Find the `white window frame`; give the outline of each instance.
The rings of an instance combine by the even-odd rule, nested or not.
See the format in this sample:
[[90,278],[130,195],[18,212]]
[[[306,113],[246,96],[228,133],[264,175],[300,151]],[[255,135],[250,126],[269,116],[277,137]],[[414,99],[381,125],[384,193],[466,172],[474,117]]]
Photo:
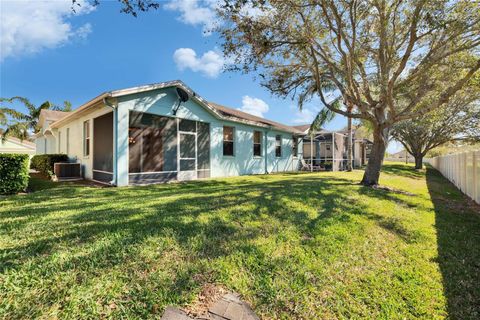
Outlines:
[[[293,158],[298,158],[299,144],[299,138],[295,136],[292,135],[292,154]],[[296,150],[296,153],[293,151]],[[296,149],[295,147],[296,144]]]
[[[261,158],[263,153],[262,154],[263,145],[262,140],[263,142],[263,132],[258,130],[254,130],[253,133],[253,140],[252,138],[253,146],[253,157],[260,158]],[[255,155],[255,145],[260,145],[260,153],[259,155]],[[256,143],[255,140],[255,133],[259,133],[260,135],[260,142]]]
[[90,135],[90,120],[85,120],[83,123],[83,154],[84,158],[88,158],[90,155],[91,136]]
[[61,131],[59,131],[58,134],[58,152],[60,155],[61,151],[61,141],[62,143],[61,137],[62,139]]
[[[225,157],[234,157],[236,152],[235,144],[236,128],[233,126],[228,126],[224,125],[222,128],[222,155]],[[232,155],[225,155],[224,150],[224,142],[232,142]],[[232,128],[232,140],[225,140],[225,138],[224,131],[226,127],[228,128]]]
[[[282,146],[282,142],[283,138],[282,135],[276,135],[275,138],[275,157],[278,158],[282,158],[283,154]],[[279,147],[280,147],[280,155],[277,155],[277,151],[276,153],[277,147]],[[279,145],[277,146],[277,142],[279,141]],[[276,139],[279,137],[280,137],[280,139]]]
[[70,132],[70,128],[67,128],[66,131],[66,152],[67,156],[69,153],[69,149],[70,145],[69,141],[70,139],[69,140]]

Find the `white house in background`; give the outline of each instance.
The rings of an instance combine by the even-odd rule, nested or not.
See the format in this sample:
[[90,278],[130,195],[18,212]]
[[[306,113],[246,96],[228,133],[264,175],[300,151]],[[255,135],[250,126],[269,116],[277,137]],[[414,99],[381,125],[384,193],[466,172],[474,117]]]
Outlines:
[[9,137],[4,141],[3,142],[0,138],[0,153],[7,153],[26,154],[30,155],[30,157],[34,155],[36,152],[36,144],[27,140],[23,140],[23,141],[17,138],[13,137]]
[[296,128],[207,101],[180,81],[172,81],[112,91],[103,93],[69,113],[46,110],[42,110],[39,123],[42,129],[36,136],[37,154],[65,153],[72,162],[81,163],[84,178],[120,186],[213,177],[220,177],[290,171],[298,170],[302,147],[300,138],[304,134]]
[[36,154],[43,154],[68,153],[64,150],[62,153],[58,146],[61,141],[61,136],[55,137],[53,133],[55,131],[51,128],[51,124],[65,117],[71,113],[67,112],[52,110],[47,110],[45,109],[41,111],[39,119],[39,124],[42,130],[34,136],[35,140],[36,150]]

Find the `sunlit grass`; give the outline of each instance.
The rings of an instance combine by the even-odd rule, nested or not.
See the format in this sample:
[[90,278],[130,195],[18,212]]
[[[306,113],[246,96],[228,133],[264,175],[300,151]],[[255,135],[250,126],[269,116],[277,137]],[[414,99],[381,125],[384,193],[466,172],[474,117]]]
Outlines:
[[464,197],[436,172],[415,172],[412,167],[399,164],[388,164],[380,180],[383,185],[413,193],[411,195],[359,186],[362,171],[306,174],[278,174],[267,176],[252,176],[143,187],[99,188],[69,184],[57,184],[33,178],[31,194],[0,198],[0,318],[152,318],[159,317],[168,304],[183,306],[192,301],[205,284],[213,283],[238,292],[249,301],[260,316],[274,318],[443,318],[478,318],[480,310],[480,233],[480,217],[475,206],[467,206]]

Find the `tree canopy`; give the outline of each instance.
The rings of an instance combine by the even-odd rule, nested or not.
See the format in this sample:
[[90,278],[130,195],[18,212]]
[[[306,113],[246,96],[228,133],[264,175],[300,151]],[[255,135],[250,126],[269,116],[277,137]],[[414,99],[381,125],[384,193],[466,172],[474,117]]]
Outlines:
[[417,169],[421,169],[423,157],[431,150],[449,142],[462,140],[467,142],[480,141],[480,86],[475,85],[468,86],[460,91],[449,100],[449,102],[426,115],[400,122],[394,125],[391,133],[393,138],[401,142],[407,151],[414,156]]
[[[312,88],[329,110],[351,118],[369,121],[373,126],[374,144],[371,156],[363,180],[366,185],[377,184],[390,129],[397,122],[421,116],[446,103],[480,69],[480,12],[477,4],[471,1],[413,0],[366,1],[348,0],[335,1],[319,0],[279,0],[265,1],[227,0],[218,11],[225,23],[220,27],[224,53],[235,61],[235,65],[229,69],[247,72],[258,72],[265,87],[278,96],[300,97]],[[451,80],[441,93],[434,90],[437,83],[445,80],[446,75],[438,71],[453,57],[467,52],[473,59],[458,61],[459,76]],[[345,104],[333,104],[328,96],[335,96],[343,100]],[[396,103],[405,96],[410,97],[410,104]],[[350,112],[344,105],[354,106]]]

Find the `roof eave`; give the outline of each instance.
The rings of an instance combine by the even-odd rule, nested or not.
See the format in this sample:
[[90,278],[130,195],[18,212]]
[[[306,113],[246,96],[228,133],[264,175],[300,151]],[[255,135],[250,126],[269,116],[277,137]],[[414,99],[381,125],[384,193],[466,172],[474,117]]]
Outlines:
[[50,124],[51,129],[52,128],[57,128],[61,126],[61,125],[77,118],[83,113],[87,111],[98,104],[103,101],[103,99],[108,97],[112,97],[111,92],[105,92],[84,104],[70,114],[65,117]]

